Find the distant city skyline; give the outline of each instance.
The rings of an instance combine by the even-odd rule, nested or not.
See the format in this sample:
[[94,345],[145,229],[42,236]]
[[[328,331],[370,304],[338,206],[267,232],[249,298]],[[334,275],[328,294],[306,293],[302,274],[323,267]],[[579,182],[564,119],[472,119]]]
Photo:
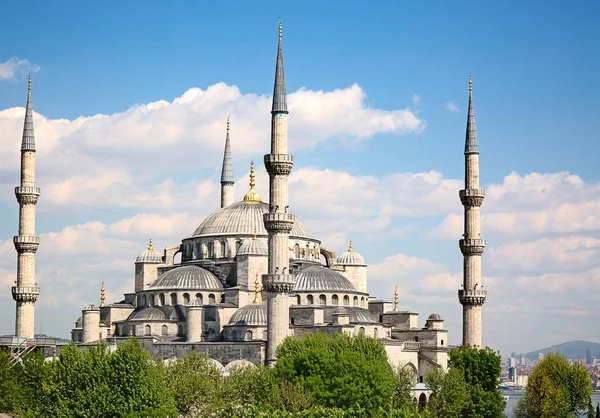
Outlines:
[[[434,312],[444,317],[451,344],[460,344],[462,314],[456,295],[462,279],[462,256],[458,246],[464,219],[458,193],[463,186],[463,161],[469,73],[473,73],[473,91],[481,158],[481,181],[487,195],[482,207],[482,235],[488,242],[483,258],[483,285],[490,292],[483,310],[483,343],[504,353],[527,352],[573,339],[600,340],[592,315],[599,301],[600,267],[600,174],[597,169],[600,96],[597,78],[600,59],[592,54],[600,29],[593,24],[600,5],[588,0],[575,9],[557,1],[495,4],[433,2],[427,5],[384,3],[376,10],[349,2],[344,7],[311,2],[298,6],[267,3],[251,8],[243,4],[221,8],[192,4],[168,8],[159,2],[68,6],[35,5],[28,8],[28,26],[13,17],[22,13],[17,2],[7,3],[0,24],[0,36],[11,41],[0,52],[0,217],[0,334],[13,334],[15,313],[10,288],[16,278],[16,256],[11,236],[16,235],[18,206],[13,193],[19,178],[19,156],[28,74],[32,72],[38,169],[36,182],[42,189],[35,228],[41,238],[36,279],[43,292],[37,304],[36,331],[65,338],[85,303],[98,301],[101,281],[105,281],[108,301],[132,288],[135,257],[152,237],[157,248],[177,244],[219,205],[219,156],[222,152],[226,117],[230,113],[236,201],[247,192],[249,161],[259,162],[269,147],[269,109],[278,16],[284,21],[289,102],[290,148],[297,160],[290,181],[291,209],[313,235],[323,237],[323,246],[342,253],[351,239],[369,265],[369,294],[392,301],[395,285],[400,287],[400,309],[418,310],[423,318]],[[257,162],[257,192],[268,197],[268,175]]]

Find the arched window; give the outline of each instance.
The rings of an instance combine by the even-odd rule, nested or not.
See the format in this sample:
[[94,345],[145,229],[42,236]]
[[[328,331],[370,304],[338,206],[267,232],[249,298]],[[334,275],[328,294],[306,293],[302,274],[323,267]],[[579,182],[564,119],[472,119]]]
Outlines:
[[419,342],[419,337],[417,336],[414,337],[414,342]]
[[203,304],[203,297],[201,293],[196,293],[195,298],[195,299],[199,304]]
[[332,295],[331,301],[332,305],[339,305],[339,300],[338,295],[334,295],[336,294]]
[[215,243],[211,242],[207,244],[208,256],[209,259],[214,257],[214,244]]
[[360,327],[359,330],[359,334],[361,335],[365,335],[365,329],[364,327]]
[[201,257],[201,254],[200,243],[194,243],[196,244],[192,244],[192,255],[191,253],[192,259],[197,259]]
[[142,306],[147,306],[146,295],[142,295]]
[[242,245],[242,241],[241,240],[237,240],[235,245],[236,251],[236,255],[239,250],[240,246]]
[[149,306],[154,306],[155,304],[155,296],[153,295],[149,295]]
[[322,305],[326,305],[326,296],[323,294],[322,293],[319,297],[319,304]]
[[376,326],[374,329],[374,337],[375,339],[378,338],[378,329]]
[[426,393],[421,393],[420,397],[419,395],[418,405],[420,410],[423,410],[425,407],[427,403],[427,398],[425,394]]
[[215,295],[211,293],[210,295],[209,293],[208,299],[208,303],[211,304],[215,304]]
[[358,297],[356,296],[354,296],[353,300],[353,304],[354,306],[358,306]]
[[443,346],[444,344],[444,340],[441,340],[441,344],[439,345]]
[[144,334],[146,336],[150,336],[151,334],[151,326],[149,325],[145,325],[145,329]]
[[251,341],[252,339],[252,332],[251,330],[247,330],[245,336],[245,340],[247,341]]
[[350,304],[350,300],[348,295],[345,295],[343,299],[343,305],[348,306]]
[[170,298],[170,302],[171,306],[176,306],[177,304],[177,294],[175,293],[171,293]]
[[293,249],[295,259],[299,259],[300,257],[300,248],[298,243],[297,242],[294,246],[294,251]]
[[159,297],[159,302],[160,306],[164,306],[165,304],[165,294],[160,294]]
[[307,298],[307,304],[312,305],[314,303],[313,299],[313,295],[308,295]]
[[137,300],[137,306],[143,306],[142,301],[142,295],[138,295]]
[[309,250],[310,249],[309,244],[306,244],[305,253],[305,259],[310,259]]
[[162,336],[168,336],[168,329],[167,325],[163,325],[161,329],[162,333],[161,332]]
[[207,255],[208,251],[207,247],[205,243],[199,244],[200,246],[200,254],[198,258],[203,259],[207,258]]
[[190,302],[190,295],[188,293],[184,293],[183,296],[184,301],[184,305],[186,305],[187,306]]
[[226,256],[226,252],[227,246],[226,241],[221,241],[220,246],[221,253],[220,257],[223,258],[227,257]]
[[300,305],[301,305],[301,296],[299,295],[297,295],[297,304]]

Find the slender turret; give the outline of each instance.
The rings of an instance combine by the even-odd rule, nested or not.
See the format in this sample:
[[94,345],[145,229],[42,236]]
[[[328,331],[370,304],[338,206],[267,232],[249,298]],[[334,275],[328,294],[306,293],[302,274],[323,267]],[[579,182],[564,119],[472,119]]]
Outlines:
[[35,209],[41,190],[35,186],[35,146],[33,116],[31,97],[31,75],[28,81],[28,93],[21,149],[21,163],[20,186],[15,188],[15,195],[20,207],[19,214],[19,234],[12,239],[18,255],[16,285],[11,288],[13,298],[16,303],[16,314],[15,337],[34,338],[35,322],[35,303],[39,296],[39,289],[35,281],[35,254],[38,248],[40,239],[35,234]]
[[228,115],[227,120],[227,129],[224,153],[221,178],[221,207],[227,207],[233,203],[233,193],[234,177],[233,173],[231,149],[230,138],[230,118]]
[[469,98],[465,145],[465,189],[459,192],[461,202],[464,207],[464,231],[463,238],[458,242],[464,259],[463,270],[463,286],[458,292],[459,300],[463,307],[463,345],[468,345],[482,347],[482,307],[486,298],[486,292],[482,287],[481,263],[482,255],[484,251],[485,243],[480,234],[480,210],[484,197],[484,190],[480,189],[479,170],[479,152],[472,94],[472,79],[470,75],[469,82]]
[[280,20],[279,25],[278,47],[272,109],[271,144],[271,153],[264,156],[264,163],[270,178],[270,185],[269,212],[264,215],[265,228],[268,232],[268,248],[269,252],[268,273],[262,277],[263,286],[267,299],[267,346],[266,361],[268,365],[272,366],[276,359],[275,349],[289,333],[289,294],[292,290],[294,283],[294,277],[289,270],[289,234],[295,221],[295,217],[288,209],[288,176],[292,169],[294,161],[293,155],[288,154],[287,123],[288,112],[287,108],[284,75],[282,44],[282,24]]

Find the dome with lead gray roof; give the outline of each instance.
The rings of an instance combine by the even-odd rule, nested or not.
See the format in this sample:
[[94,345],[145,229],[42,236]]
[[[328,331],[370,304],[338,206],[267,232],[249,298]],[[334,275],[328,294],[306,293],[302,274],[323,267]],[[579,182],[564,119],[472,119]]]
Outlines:
[[266,303],[254,303],[252,304],[246,305],[238,309],[232,316],[228,325],[260,326],[267,326],[267,308]]
[[[214,212],[205,219],[197,228],[190,238],[203,237],[226,236],[235,236],[246,235],[251,236],[255,233],[261,237],[269,236],[264,226],[263,215],[269,212],[269,205],[263,202],[249,201],[241,201],[220,209]],[[291,237],[311,238],[303,225],[297,220],[296,220],[290,233]]]
[[183,289],[206,290],[219,290],[223,288],[222,284],[216,276],[209,271],[197,266],[192,265],[188,266],[177,267],[163,274],[149,286],[147,290],[162,289]]
[[150,239],[148,248],[139,254],[136,259],[136,263],[162,263],[163,261],[161,254],[153,248],[152,240]]
[[268,244],[266,241],[259,239],[255,236],[253,239],[245,240],[240,247],[237,252],[237,256],[250,255],[261,255],[268,256]]
[[157,308],[153,307],[149,307],[133,313],[128,319],[132,321],[165,320],[166,318],[164,312]]
[[296,280],[293,292],[299,292],[319,291],[328,292],[356,292],[357,290],[347,278],[341,274],[329,268],[320,265],[318,266],[314,266],[306,267],[296,274]]
[[364,258],[358,253],[354,251],[352,245],[352,240],[350,242],[348,250],[339,256],[335,264],[341,265],[352,266],[365,266],[366,264]]

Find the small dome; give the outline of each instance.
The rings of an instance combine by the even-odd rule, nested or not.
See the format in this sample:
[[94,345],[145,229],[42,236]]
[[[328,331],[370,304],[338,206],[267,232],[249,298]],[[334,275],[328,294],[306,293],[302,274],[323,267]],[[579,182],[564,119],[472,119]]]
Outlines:
[[347,291],[356,292],[356,289],[348,279],[339,273],[326,267],[320,266],[311,266],[301,270],[296,276],[296,282],[293,291],[297,292],[318,291]]
[[91,303],[90,303],[82,310],[85,311],[99,311],[95,304]]
[[195,299],[188,303],[187,307],[201,307],[203,306],[202,303],[198,300]]
[[83,319],[80,315],[80,317],[78,317],[75,323],[75,328],[82,328],[83,324]]
[[336,308],[332,311],[333,316],[334,315],[349,315],[349,312],[345,307],[341,306]]
[[336,263],[339,265],[353,266],[362,266],[366,265],[363,257],[358,253],[353,250],[352,245],[352,241],[350,241],[349,247],[347,252],[345,252],[339,256]]
[[429,315],[428,320],[433,321],[442,321],[442,319],[440,315],[435,313],[431,313],[433,314]]
[[162,320],[166,319],[164,312],[157,308],[153,307],[149,307],[136,312],[135,312],[130,316],[129,320],[134,321]]
[[167,272],[162,275],[150,285],[149,289],[184,289],[207,290],[213,290],[222,289],[222,284],[214,274],[209,271],[197,266],[187,266],[177,267]]
[[244,241],[238,250],[237,254],[238,256],[249,255],[261,255],[268,256],[268,245],[266,241],[258,239],[257,240],[256,236],[252,239]]
[[228,325],[262,326],[267,326],[267,308],[266,303],[257,304],[252,304],[246,305],[238,309],[232,316]]
[[136,259],[136,263],[161,263],[163,262],[161,254],[153,248],[152,241],[150,239],[149,245],[147,249],[140,253]]

